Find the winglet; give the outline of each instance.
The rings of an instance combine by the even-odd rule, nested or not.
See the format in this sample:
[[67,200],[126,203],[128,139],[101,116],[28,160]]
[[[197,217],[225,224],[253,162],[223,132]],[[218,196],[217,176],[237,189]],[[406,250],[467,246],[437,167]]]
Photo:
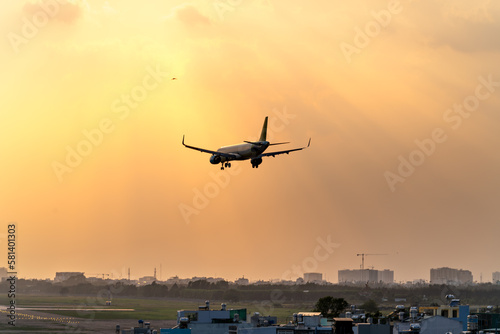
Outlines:
[[268,116],[266,116],[265,119],[261,133],[259,141],[266,141],[267,135],[267,128],[268,120]]
[[310,145],[311,139],[310,137],[307,147],[311,146]]
[[184,140],[185,135],[183,135],[182,143],[185,147]]

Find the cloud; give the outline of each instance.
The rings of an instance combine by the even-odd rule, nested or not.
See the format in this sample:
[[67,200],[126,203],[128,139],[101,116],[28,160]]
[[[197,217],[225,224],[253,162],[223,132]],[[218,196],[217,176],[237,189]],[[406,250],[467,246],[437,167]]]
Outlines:
[[441,35],[436,39],[438,43],[446,44],[459,51],[465,52],[500,51],[500,40],[498,36],[500,32],[500,23],[496,22],[474,22],[464,19],[454,19],[454,28],[443,31]]
[[500,16],[500,5],[496,2],[485,1],[471,2],[439,2],[421,3],[415,6],[417,10],[411,11],[410,15],[415,25],[419,27],[422,33],[430,39],[431,45],[438,46],[448,46],[458,51],[467,53],[482,52],[494,52],[500,50],[500,39],[496,38],[500,32],[500,24],[498,20]]
[[83,16],[85,8],[88,8],[88,5],[86,1],[75,1],[63,0],[43,1],[39,0],[34,2],[27,2],[23,7],[23,13],[31,17],[40,13],[45,13],[54,19],[62,21],[66,23],[70,23],[74,22]]
[[109,4],[109,1],[105,1],[103,5],[102,9],[104,13],[110,15],[114,15],[118,13],[118,11],[113,7]]
[[190,4],[182,4],[175,7],[171,10],[171,14],[166,17],[168,18],[174,18],[180,21],[187,26],[201,26],[208,25],[211,23],[209,18],[200,13],[196,7]]

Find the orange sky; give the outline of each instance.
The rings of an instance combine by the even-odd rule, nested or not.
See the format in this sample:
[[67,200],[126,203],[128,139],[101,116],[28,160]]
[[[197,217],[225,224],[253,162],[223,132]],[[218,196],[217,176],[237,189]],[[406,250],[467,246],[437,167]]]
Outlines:
[[[5,245],[8,222],[18,222],[18,272],[21,277],[53,278],[56,271],[83,271],[88,275],[108,273],[124,277],[129,267],[133,278],[153,274],[153,268],[162,266],[162,277],[220,276],[233,280],[244,275],[250,279],[295,278],[303,271],[319,271],[335,283],[338,269],[359,268],[357,253],[386,253],[390,255],[366,257],[366,266],[394,269],[396,280],[429,279],[429,268],[446,266],[472,270],[475,280],[490,281],[492,271],[500,271],[499,177],[500,111],[500,3],[489,1],[364,0],[346,1],[148,1],[45,0],[4,2],[0,17],[0,53],[2,105],[0,116],[0,203],[1,241]],[[258,138],[264,117],[270,117],[270,140],[293,142],[283,148],[302,146],[312,137],[311,147],[304,151],[265,160],[258,170],[247,161],[234,163],[230,174],[209,163],[210,155],[185,149],[180,141],[210,149]],[[6,265],[6,255],[0,259],[0,266]]]

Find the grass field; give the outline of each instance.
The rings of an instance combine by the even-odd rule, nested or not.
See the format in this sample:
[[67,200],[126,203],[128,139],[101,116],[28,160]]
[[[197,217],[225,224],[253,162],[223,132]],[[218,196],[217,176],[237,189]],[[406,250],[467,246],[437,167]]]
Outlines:
[[[192,310],[197,309],[199,305],[204,305],[204,301],[187,301],[171,299],[155,299],[113,298],[111,306],[105,306],[105,300],[93,297],[67,296],[50,296],[24,295],[16,297],[17,308],[30,308],[48,313],[71,317],[86,319],[137,319],[160,320],[176,320],[177,310],[188,309]],[[294,305],[285,304],[281,305],[273,305],[259,302],[237,303],[227,303],[228,309],[247,308],[247,316],[250,317],[255,311],[265,315],[277,316],[279,322],[283,323],[295,313],[301,311],[311,311],[313,305],[304,304]],[[211,301],[211,309],[219,309],[221,302]],[[8,301],[3,295],[0,299],[0,304],[6,305]],[[119,311],[119,309],[134,309],[134,311]],[[106,309],[106,311],[101,311],[97,309]],[[49,308],[57,308],[57,310]]]

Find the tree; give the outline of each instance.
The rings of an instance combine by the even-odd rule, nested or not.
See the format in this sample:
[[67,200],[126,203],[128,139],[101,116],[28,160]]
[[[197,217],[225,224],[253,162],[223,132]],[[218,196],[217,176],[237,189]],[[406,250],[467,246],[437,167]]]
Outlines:
[[329,318],[338,317],[342,311],[346,309],[349,304],[342,298],[335,298],[331,296],[327,296],[319,299],[315,305],[314,312],[320,312],[323,317]]
[[212,284],[214,289],[222,289],[224,290],[229,288],[229,282],[228,282],[224,280],[220,280],[222,281],[218,281]]
[[141,293],[146,297],[163,297],[167,296],[168,292],[168,287],[165,285],[159,284],[155,282],[157,281],[153,281],[151,284],[142,286],[140,288]]
[[188,284],[188,288],[195,289],[210,289],[210,284],[207,280],[203,279],[199,279],[201,280],[191,281]]
[[180,290],[177,284],[178,283],[174,283],[170,289],[168,293],[168,296],[171,297],[179,297],[180,295]]
[[360,306],[362,307],[361,308],[367,313],[375,314],[376,313],[379,311],[377,303],[372,299],[370,299]]
[[223,296],[225,300],[228,300],[232,302],[238,302],[240,299],[241,298],[240,293],[238,290],[234,289],[229,289],[225,291]]

